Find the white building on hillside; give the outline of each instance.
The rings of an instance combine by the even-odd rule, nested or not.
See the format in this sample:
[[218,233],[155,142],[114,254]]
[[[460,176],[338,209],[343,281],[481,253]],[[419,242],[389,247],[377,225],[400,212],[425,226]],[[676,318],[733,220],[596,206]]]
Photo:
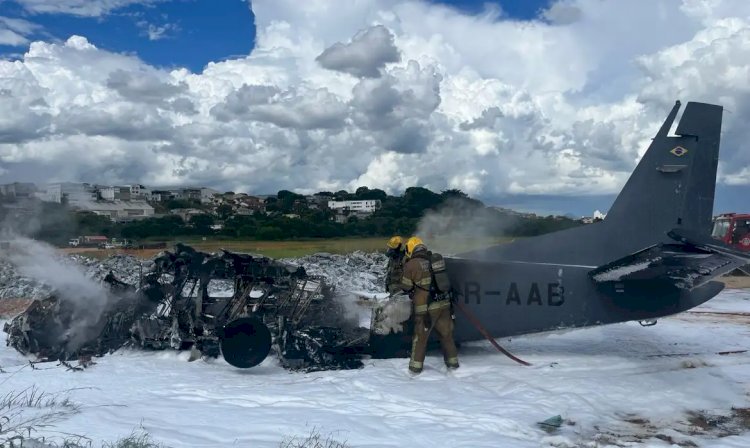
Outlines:
[[151,200],[151,190],[145,186],[140,184],[133,184],[129,185],[119,186],[121,194],[126,189],[130,200]]
[[354,200],[350,201],[329,201],[328,206],[331,210],[338,211],[346,210],[360,214],[368,214],[373,212],[380,208],[381,202],[380,200]]
[[99,197],[103,200],[110,201],[114,201],[116,193],[116,191],[115,187],[107,186],[99,186],[98,189]]
[[110,202],[98,201],[96,202],[91,202],[75,207],[80,210],[92,212],[99,215],[107,216],[113,221],[123,221],[153,217],[155,211],[153,207],[144,201],[122,201]]
[[32,183],[22,183],[17,182],[9,184],[0,185],[0,194],[1,194],[7,197],[18,198],[27,198],[32,197],[37,190],[36,185]]
[[90,203],[97,200],[96,188],[88,183],[66,183],[57,183],[49,184],[40,189],[41,191],[37,192],[37,197],[43,201],[60,203],[65,202],[72,206]]

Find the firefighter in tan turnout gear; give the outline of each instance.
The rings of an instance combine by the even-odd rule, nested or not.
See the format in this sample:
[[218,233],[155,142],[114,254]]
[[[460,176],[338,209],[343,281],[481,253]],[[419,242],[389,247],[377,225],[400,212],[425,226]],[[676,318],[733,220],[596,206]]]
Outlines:
[[388,257],[388,262],[386,271],[385,288],[386,292],[393,294],[400,291],[400,285],[403,273],[403,268],[405,253],[405,245],[402,236],[393,236],[387,243],[388,248],[386,254]]
[[440,254],[430,252],[419,237],[411,237],[406,244],[406,261],[400,287],[408,293],[413,303],[414,325],[414,331],[409,371],[416,374],[422,372],[428,338],[433,328],[437,331],[446,366],[450,369],[459,368],[456,345],[453,339],[453,323],[451,310],[450,285],[445,268],[445,262]]

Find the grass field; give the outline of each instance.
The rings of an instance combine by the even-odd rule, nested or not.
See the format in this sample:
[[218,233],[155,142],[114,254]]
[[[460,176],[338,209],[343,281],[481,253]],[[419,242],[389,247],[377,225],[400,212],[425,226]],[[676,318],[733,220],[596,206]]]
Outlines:
[[[343,238],[335,239],[298,240],[293,241],[217,240],[186,239],[180,241],[201,251],[213,252],[223,249],[239,252],[255,253],[274,258],[292,258],[322,252],[342,254],[354,252],[358,250],[368,252],[385,250],[385,246],[388,238]],[[506,238],[479,238],[477,239],[443,239],[432,244],[428,241],[432,249],[445,253],[455,253],[510,241]],[[87,249],[62,249],[68,253],[77,253],[98,258],[105,258],[116,253],[127,253],[143,258],[150,258],[160,250]],[[174,243],[170,243],[167,250],[171,250]]]

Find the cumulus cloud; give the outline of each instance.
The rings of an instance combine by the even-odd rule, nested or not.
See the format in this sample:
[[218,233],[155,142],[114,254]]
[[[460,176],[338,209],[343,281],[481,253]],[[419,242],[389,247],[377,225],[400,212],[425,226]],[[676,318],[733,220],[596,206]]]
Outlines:
[[403,153],[417,153],[424,152],[431,139],[432,133],[430,119],[440,104],[440,83],[442,78],[434,67],[421,68],[418,62],[410,60],[405,68],[395,68],[388,76],[378,79],[363,79],[353,89],[352,105],[354,122],[363,130],[369,131],[383,149]]
[[38,25],[23,19],[4,17],[0,16],[0,45],[19,46],[25,45],[29,43],[29,36],[38,31],[41,30],[41,26]]
[[171,23],[167,23],[160,25],[158,25],[144,21],[139,21],[135,23],[142,31],[142,35],[147,36],[149,40],[154,41],[174,37],[181,29],[178,24]]
[[575,5],[573,1],[565,0],[561,0],[553,3],[546,9],[542,12],[542,16],[546,19],[555,24],[564,25],[575,23],[582,18],[582,12],[580,8]]
[[349,43],[343,44],[339,42],[324,50],[316,59],[323,67],[351,74],[358,77],[367,77],[372,78],[380,76],[382,68],[388,63],[400,62],[400,53],[394,42],[394,36],[384,25],[375,25],[356,34]]
[[274,86],[252,86],[244,85],[227,96],[226,101],[214,107],[211,112],[215,116],[222,121],[239,120],[249,120],[268,123],[283,128],[308,130],[340,128],[343,124],[348,112],[346,104],[325,89],[298,92],[293,90],[281,92]]
[[[745,124],[750,118],[750,8],[729,0],[636,0],[625,2],[563,0],[553,3],[536,21],[511,21],[494,12],[472,16],[451,8],[426,2],[385,0],[312,2],[256,0],[252,3],[257,29],[256,49],[248,56],[208,64],[201,73],[152,67],[135,57],[112,53],[92,45],[83,35],[59,43],[32,41],[19,61],[0,61],[0,180],[84,180],[94,182],[139,182],[158,185],[202,184],[226,190],[266,193],[284,188],[305,192],[371,186],[395,193],[415,184],[433,189],[458,188],[477,196],[611,194],[619,191],[676,99],[718,103],[726,106],[719,180],[732,185],[749,184],[750,155],[740,149],[750,136]],[[99,2],[111,9],[123,2]]]
[[14,0],[30,12],[35,13],[61,13],[89,17],[97,17],[103,15],[120,8],[134,4],[145,4],[154,3],[165,0]]
[[185,91],[186,87],[184,83],[172,84],[165,80],[159,79],[159,74],[154,72],[146,73],[140,73],[132,71],[126,71],[122,69],[117,69],[109,74],[106,82],[106,86],[120,94],[122,97],[135,103],[160,103],[173,97]]

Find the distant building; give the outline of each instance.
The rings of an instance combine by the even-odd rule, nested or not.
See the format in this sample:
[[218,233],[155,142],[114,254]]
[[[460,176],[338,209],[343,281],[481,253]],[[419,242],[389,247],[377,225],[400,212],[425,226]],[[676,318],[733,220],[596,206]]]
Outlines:
[[201,193],[200,201],[205,204],[213,202],[214,197],[215,197],[220,194],[220,192],[216,190],[209,188],[207,188],[203,187],[205,188],[201,188]]
[[86,183],[67,183],[54,183],[45,185],[41,190],[36,193],[36,196],[43,201],[47,202],[66,203],[72,206],[77,206],[97,201],[97,193],[96,189],[93,185]]
[[234,196],[235,198],[234,203],[237,207],[237,211],[240,212],[240,210],[249,210],[252,212],[245,214],[260,213],[264,213],[266,209],[266,205],[265,201],[257,197],[244,194]]
[[151,195],[152,201],[159,202],[164,202],[175,198],[175,193],[169,190],[152,190]]
[[339,223],[346,223],[350,217],[359,217],[357,218],[368,216],[381,207],[381,200],[352,200],[350,201],[328,201],[328,208],[336,213],[332,219]]
[[132,197],[137,197],[141,196],[142,192],[142,189],[145,189],[145,187],[141,185],[128,185],[129,190]]
[[135,184],[131,185],[127,185],[120,187],[121,191],[121,195],[125,193],[124,189],[127,189],[129,193],[131,199],[147,200],[151,200],[151,190],[147,187],[143,185],[139,184]]
[[17,182],[0,186],[0,194],[7,197],[19,199],[24,198],[28,198],[32,197],[37,190],[36,185],[32,183],[20,183]]
[[581,218],[581,222],[584,224],[589,224],[600,221],[604,220],[605,216],[607,215],[603,213],[598,210],[597,210],[593,213],[593,217],[586,216]]
[[201,189],[199,188],[186,188],[182,190],[182,197],[183,199],[194,200],[200,201],[202,196],[201,193]]
[[523,218],[534,219],[539,217],[535,213],[521,212],[507,208],[494,206],[496,207],[488,207],[502,213]]
[[180,199],[194,200],[199,201],[202,203],[211,203],[214,196],[220,193],[216,190],[213,189],[202,187],[181,188],[179,193]]
[[313,194],[315,195],[309,195],[305,196],[308,208],[315,210],[321,209],[325,207],[327,203],[331,198],[331,196],[327,195]]
[[381,204],[381,200],[354,200],[350,201],[328,201],[328,208],[335,211],[342,211],[347,210],[359,214],[370,214],[380,208]]
[[206,214],[207,213],[199,209],[191,208],[184,208],[180,209],[173,209],[169,211],[173,215],[177,215],[181,217],[183,221],[188,222],[194,216]]
[[195,200],[205,204],[212,203],[215,196],[219,194],[217,190],[201,187],[167,188],[155,188],[150,190],[143,186],[139,186],[139,194],[145,198],[149,198],[153,201],[160,202],[171,200]]
[[98,187],[98,190],[99,198],[106,201],[114,201],[115,199],[116,191],[115,187],[105,186],[101,186],[103,187]]
[[253,196],[246,196],[241,202],[247,206],[245,207],[258,211],[265,211],[265,201],[260,198]]
[[113,221],[124,221],[154,217],[154,208],[145,201],[91,201],[77,206],[75,208],[82,211],[88,211],[100,215],[109,217]]

